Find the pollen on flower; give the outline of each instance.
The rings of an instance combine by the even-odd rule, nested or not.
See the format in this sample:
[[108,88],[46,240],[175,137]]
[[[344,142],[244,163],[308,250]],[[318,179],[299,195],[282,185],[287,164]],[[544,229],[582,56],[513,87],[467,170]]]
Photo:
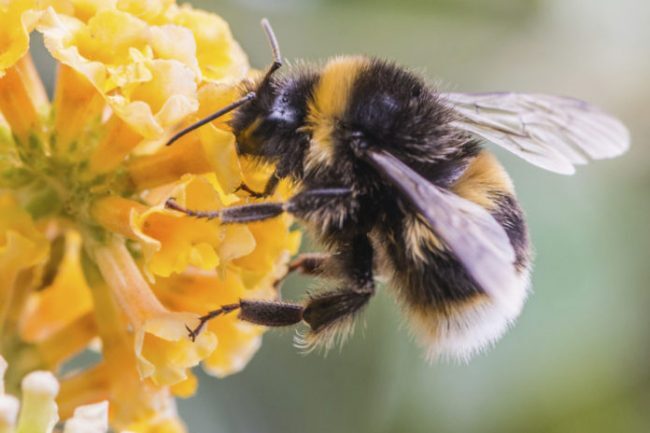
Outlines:
[[[201,364],[209,374],[222,377],[242,369],[260,346],[263,327],[240,323],[233,314],[211,323],[193,343],[186,332],[205,311],[244,297],[275,298],[273,284],[299,246],[300,234],[291,230],[291,218],[284,216],[267,222],[224,226],[217,220],[197,220],[165,208],[168,198],[193,208],[214,210],[247,202],[235,189],[243,181],[259,190],[273,169],[239,159],[226,117],[206,125],[167,148],[163,145],[175,132],[240,97],[240,82],[250,74],[247,58],[231,34],[228,24],[218,16],[167,0],[132,1],[128,0],[18,0],[0,3],[0,269],[4,278],[0,282],[0,352],[10,363],[0,362],[0,371],[7,374],[0,391],[22,393],[22,401],[0,392],[0,431],[51,431],[58,416],[71,419],[63,431],[105,431],[108,412],[102,401],[110,401],[110,427],[137,432],[185,430],[175,410],[174,396],[190,396],[198,384],[192,368]],[[58,62],[51,102],[30,55],[30,33],[41,32],[47,52]],[[100,361],[61,377],[61,367],[90,347],[100,348]],[[282,200],[291,190],[283,182],[271,200]]]

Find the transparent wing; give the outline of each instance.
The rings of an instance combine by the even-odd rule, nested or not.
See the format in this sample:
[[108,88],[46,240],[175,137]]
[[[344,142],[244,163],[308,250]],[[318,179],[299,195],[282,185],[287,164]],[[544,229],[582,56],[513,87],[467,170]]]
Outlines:
[[629,146],[629,132],[620,121],[585,102],[575,99],[550,95],[510,93],[480,93],[476,94],[454,93],[442,94],[441,100],[446,102],[459,116],[451,125],[473,134],[485,140],[501,146],[531,163],[548,170],[563,174],[574,174],[574,165],[585,164],[591,159],[612,158],[625,152]]
[[505,230],[484,208],[449,191],[438,187],[429,182],[393,155],[386,151],[366,151],[365,159],[397,187],[404,197],[412,203],[434,232],[444,243],[453,255],[458,259],[475,282],[490,296],[504,296],[503,289],[510,286],[517,277],[514,265],[515,254]]

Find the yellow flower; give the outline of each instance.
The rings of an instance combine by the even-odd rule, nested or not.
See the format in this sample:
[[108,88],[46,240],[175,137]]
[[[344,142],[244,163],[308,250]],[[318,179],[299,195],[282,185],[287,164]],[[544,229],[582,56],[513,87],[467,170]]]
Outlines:
[[[275,298],[273,281],[285,271],[289,257],[297,251],[300,235],[290,230],[292,220],[287,215],[262,223],[223,226],[216,220],[197,220],[166,209],[164,203],[170,198],[195,209],[217,209],[249,202],[249,197],[235,191],[242,181],[259,190],[273,170],[238,158],[226,117],[213,122],[167,147],[163,144],[176,131],[240,97],[239,83],[250,74],[246,56],[233,38],[226,22],[216,15],[175,4],[174,0],[60,0],[14,0],[0,4],[0,219],[0,352],[10,362],[6,383],[9,390],[18,391],[22,379],[37,369],[59,373],[64,364],[90,347],[100,351],[101,361],[61,378],[57,402],[61,417],[72,417],[76,407],[108,400],[112,427],[136,432],[185,431],[176,413],[174,396],[190,396],[198,384],[191,369],[199,364],[218,378],[241,370],[260,346],[263,328],[239,322],[234,314],[212,322],[193,343],[186,332],[205,311],[242,298]],[[58,63],[53,99],[49,100],[29,54],[29,35],[34,30],[41,33],[47,50]],[[81,411],[65,431],[79,431],[90,409]],[[290,192],[290,185],[283,183],[271,200],[283,200]],[[12,431],[15,424],[8,421],[5,431]]]
[[[37,292],[31,294],[25,306],[21,322],[21,335],[24,340],[32,342],[44,340],[92,311],[93,306],[91,295],[83,275],[80,258],[81,250],[81,239],[78,232],[71,230],[64,234],[58,245],[64,244],[61,247],[63,256],[59,265],[57,274],[52,278],[52,283],[47,285]],[[74,303],[70,304],[70,299],[75,299]]]
[[149,379],[142,381],[139,371],[138,355],[133,350],[135,337],[121,322],[120,317],[123,313],[117,303],[112,291],[103,279],[97,268],[91,266],[87,273],[92,290],[93,302],[103,307],[96,309],[97,332],[102,342],[102,361],[90,368],[67,375],[61,380],[61,392],[58,399],[61,413],[65,416],[70,415],[75,407],[90,402],[109,400],[111,405],[111,425],[116,429],[123,429],[139,433],[163,431],[183,433],[185,429],[182,422],[178,417],[171,391],[168,387],[157,386]]
[[[85,23],[75,18],[58,14],[49,9],[41,19],[38,28],[43,33],[46,46],[57,60],[75,70],[86,78],[104,97],[115,115],[144,137],[155,138],[197,109],[196,86],[200,78],[192,68],[181,61],[193,56],[195,49],[191,31],[174,26],[154,27],[132,15],[115,9],[102,9]],[[175,39],[182,46],[176,51],[164,49],[160,57],[156,49]],[[181,59],[174,59],[170,54],[177,54]]]
[[44,9],[48,7],[53,7],[59,10],[70,10],[64,2],[58,2],[55,0],[13,0],[0,2],[0,13],[5,23],[11,23],[7,25],[0,26],[0,76],[4,75],[4,70],[12,66],[28,52],[29,46],[29,34],[34,28],[41,17]]
[[[181,217],[178,213],[159,206],[141,213],[133,219],[132,226],[143,245],[143,251],[151,272],[156,275],[165,276],[181,272],[190,265],[206,270],[225,266],[229,261],[246,255],[255,250],[256,243],[248,227],[244,225],[228,225],[222,226],[206,220]],[[172,197],[188,206],[209,209],[218,209],[230,204],[239,202],[239,198],[233,194],[225,194],[221,189],[214,175],[206,175],[200,176],[188,175],[173,189],[158,199],[163,202]]]
[[170,21],[191,30],[195,37],[197,49],[197,56],[202,72],[207,80],[213,82],[217,81],[231,83],[238,81],[247,75],[249,68],[247,58],[237,43],[232,38],[228,24],[219,16],[204,11],[193,9],[189,4],[185,4],[180,7],[171,4],[168,14]]

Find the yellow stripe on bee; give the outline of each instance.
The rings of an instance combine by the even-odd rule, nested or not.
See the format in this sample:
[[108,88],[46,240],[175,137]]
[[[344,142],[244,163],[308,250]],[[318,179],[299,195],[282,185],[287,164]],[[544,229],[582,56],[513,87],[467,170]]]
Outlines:
[[512,181],[505,170],[494,156],[486,151],[482,151],[475,159],[471,161],[467,169],[452,188],[453,192],[464,198],[477,204],[490,211],[494,209],[496,204],[494,200],[495,193],[501,192],[511,194],[515,193]]
[[361,56],[346,56],[333,58],[325,66],[314,89],[313,96],[308,105],[307,128],[311,133],[312,139],[306,159],[306,169],[309,171],[323,165],[330,165],[333,161],[334,145],[332,137],[336,123],[345,113],[357,78],[364,66],[368,64],[368,59]]
[[428,263],[428,251],[445,251],[445,246],[433,232],[428,224],[419,219],[415,214],[409,214],[405,216],[404,225],[404,240],[407,251],[413,260],[422,264]]

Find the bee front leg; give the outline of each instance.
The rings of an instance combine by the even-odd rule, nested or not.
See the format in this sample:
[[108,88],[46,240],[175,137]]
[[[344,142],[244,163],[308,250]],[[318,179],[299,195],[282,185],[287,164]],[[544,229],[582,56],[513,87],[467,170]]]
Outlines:
[[247,193],[254,198],[263,198],[271,196],[276,191],[280,181],[283,176],[275,170],[267,182],[262,192],[258,192],[251,189],[246,183],[242,182],[236,190],[237,191],[241,190]]
[[215,211],[198,211],[185,208],[181,206],[173,199],[168,199],[165,206],[193,217],[211,219],[219,219],[223,224],[246,223],[266,220],[277,216],[285,212],[291,213],[299,217],[316,209],[330,205],[347,199],[352,195],[352,191],[346,188],[326,188],[303,191],[285,202],[269,202],[230,207]]

